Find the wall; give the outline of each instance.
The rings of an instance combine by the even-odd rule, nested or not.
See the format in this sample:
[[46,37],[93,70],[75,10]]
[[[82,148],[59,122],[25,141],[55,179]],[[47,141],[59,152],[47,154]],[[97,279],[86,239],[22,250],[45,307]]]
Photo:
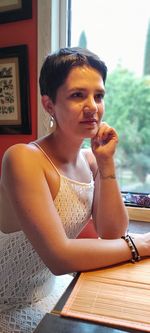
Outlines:
[[18,21],[10,23],[0,24],[0,47],[13,46],[22,44],[26,44],[28,46],[29,62],[29,75],[30,97],[31,121],[32,133],[29,135],[20,134],[16,135],[0,135],[0,168],[1,164],[2,157],[6,149],[10,146],[17,143],[27,143],[33,140],[37,137],[37,0],[32,0],[32,18],[26,20]]
[[96,232],[95,227],[94,227],[92,219],[90,219],[87,225],[86,225],[78,236],[77,238],[98,238],[98,236]]

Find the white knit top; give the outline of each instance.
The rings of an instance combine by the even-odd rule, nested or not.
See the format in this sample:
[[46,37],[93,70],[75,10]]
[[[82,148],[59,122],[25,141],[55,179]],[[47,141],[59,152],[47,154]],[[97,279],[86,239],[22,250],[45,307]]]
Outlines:
[[[68,275],[56,277],[50,272],[31,245],[23,231],[13,232],[15,233],[5,234],[0,231],[0,333],[31,333],[35,328],[46,312],[51,311],[59,298],[66,288],[72,277]],[[81,183],[70,179],[60,174],[44,151],[39,147],[58,173],[60,177],[60,187],[57,195],[54,201],[55,206],[60,216],[66,233],[69,238],[76,238],[90,217],[93,197],[93,189],[94,187],[92,175],[90,184],[85,183]]]

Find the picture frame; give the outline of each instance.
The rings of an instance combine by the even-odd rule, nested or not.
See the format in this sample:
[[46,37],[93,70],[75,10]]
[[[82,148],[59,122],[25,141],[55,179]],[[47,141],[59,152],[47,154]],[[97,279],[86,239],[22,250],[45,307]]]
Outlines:
[[8,47],[0,48],[0,134],[31,134],[30,108],[29,80],[28,65],[28,52],[27,45],[17,45]]
[[1,0],[0,3],[0,24],[12,22],[20,20],[23,20],[32,18],[32,0]]

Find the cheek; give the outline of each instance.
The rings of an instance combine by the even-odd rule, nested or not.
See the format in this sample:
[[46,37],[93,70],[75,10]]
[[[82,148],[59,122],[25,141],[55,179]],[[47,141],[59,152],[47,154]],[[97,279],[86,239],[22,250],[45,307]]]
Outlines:
[[102,114],[103,116],[105,113],[105,107],[103,105]]
[[102,118],[104,116],[105,112],[105,108],[104,103],[102,103],[99,108],[99,116]]
[[83,110],[83,105],[80,103],[74,103],[70,104],[67,110],[67,112],[71,121],[71,119],[73,120],[74,118],[74,120],[78,118],[82,114]]

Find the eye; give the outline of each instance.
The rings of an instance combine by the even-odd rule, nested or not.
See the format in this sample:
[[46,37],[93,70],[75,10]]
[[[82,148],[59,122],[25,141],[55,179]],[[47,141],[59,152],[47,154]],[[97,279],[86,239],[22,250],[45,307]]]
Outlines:
[[104,93],[97,93],[95,96],[95,100],[100,101],[102,101],[104,98]]
[[74,98],[79,98],[83,97],[83,93],[81,92],[75,92],[71,94],[71,97]]

